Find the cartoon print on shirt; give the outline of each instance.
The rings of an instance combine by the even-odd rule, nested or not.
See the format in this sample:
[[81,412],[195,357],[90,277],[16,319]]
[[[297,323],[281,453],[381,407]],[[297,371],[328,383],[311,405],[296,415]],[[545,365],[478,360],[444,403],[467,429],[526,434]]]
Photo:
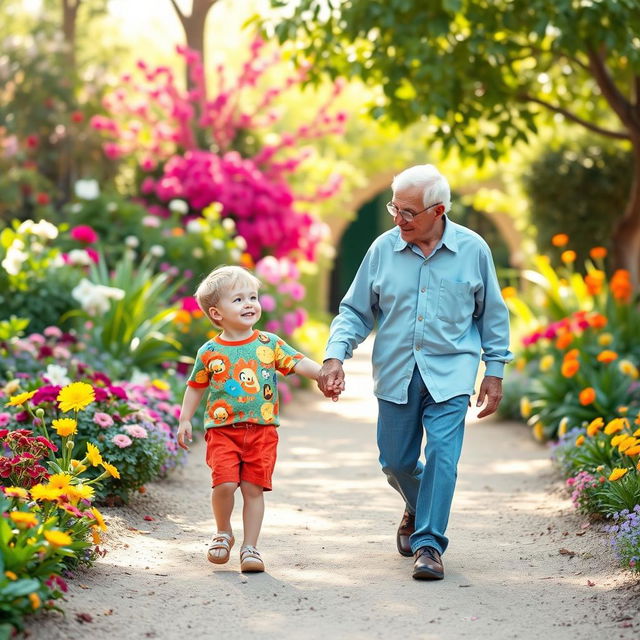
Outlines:
[[267,402],[262,405],[260,410],[263,419],[267,422],[273,421],[274,416],[274,410],[275,408],[273,403]]
[[233,417],[233,409],[228,403],[223,400],[219,399],[212,404],[209,410],[209,416],[211,417],[215,424],[219,425],[232,421]]
[[263,333],[259,333],[257,337],[260,342],[267,344],[270,342],[270,338],[264,334]]
[[272,388],[270,384],[265,384],[263,388],[263,395],[266,400],[271,400],[273,397],[274,393]]
[[[252,394],[260,393],[260,384],[257,377],[257,362],[254,360],[247,361],[241,358],[240,358],[233,368],[233,378],[238,382],[245,393]],[[238,397],[239,401],[243,402],[249,400],[249,398]]]
[[275,352],[271,348],[264,346],[259,346],[256,350],[256,354],[258,358],[263,365],[268,365],[274,362],[275,356]]
[[217,383],[229,377],[229,373],[231,366],[231,362],[227,356],[218,352],[207,352],[202,356],[202,360],[205,366],[211,373],[211,376]]

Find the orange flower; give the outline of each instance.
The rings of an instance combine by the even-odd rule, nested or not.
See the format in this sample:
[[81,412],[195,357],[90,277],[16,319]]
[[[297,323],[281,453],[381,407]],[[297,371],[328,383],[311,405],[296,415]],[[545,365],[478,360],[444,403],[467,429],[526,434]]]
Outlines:
[[581,436],[578,436],[575,442],[576,446],[582,446],[585,441],[585,436],[583,435],[579,435]]
[[594,296],[599,294],[601,292],[604,280],[604,273],[600,271],[595,271],[588,274],[584,277],[584,281],[588,291],[590,295]]
[[556,347],[562,350],[566,348],[570,345],[573,340],[573,335],[569,331],[565,331],[560,333],[556,341]]
[[561,255],[561,260],[567,264],[575,262],[577,256],[575,251],[571,250],[566,250],[568,251],[564,251]]
[[185,233],[184,229],[180,227],[175,227],[171,229],[171,235],[175,237],[179,237],[184,235]]
[[567,360],[574,359],[578,358],[580,353],[578,349],[574,348],[566,353],[564,357],[565,362]]
[[602,417],[598,417],[589,424],[587,428],[587,435],[591,437],[597,434],[602,427],[604,427],[604,421]]
[[580,362],[576,359],[566,359],[563,363],[561,367],[561,373],[564,377],[569,378],[573,377],[580,369]]
[[607,253],[607,249],[604,247],[599,246],[597,247],[593,247],[590,251],[590,257],[595,260],[599,259],[603,259],[606,257]]
[[618,354],[614,351],[608,350],[604,350],[598,354],[597,359],[600,362],[604,363],[608,363],[612,362],[618,358]]
[[551,239],[552,245],[558,247],[562,247],[568,244],[569,240],[569,235],[561,233],[553,236]]
[[607,326],[608,321],[607,317],[602,314],[597,313],[593,313],[589,318],[589,322],[592,327],[597,329],[601,329]]
[[248,269],[253,269],[255,266],[254,260],[250,254],[245,252],[240,256],[240,260],[239,261],[240,265]]
[[579,401],[581,405],[585,406],[593,403],[596,398],[596,392],[592,387],[588,387],[584,389],[579,393]]
[[629,302],[632,295],[632,287],[630,279],[630,275],[627,270],[619,269],[613,275],[610,283],[610,287],[613,295],[616,300],[624,302]]

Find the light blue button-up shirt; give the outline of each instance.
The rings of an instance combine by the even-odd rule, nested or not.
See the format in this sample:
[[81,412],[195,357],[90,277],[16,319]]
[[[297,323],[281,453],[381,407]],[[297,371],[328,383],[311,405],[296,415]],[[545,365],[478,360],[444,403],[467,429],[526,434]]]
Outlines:
[[416,363],[429,392],[437,403],[464,393],[472,396],[481,354],[486,366],[485,375],[503,377],[504,364],[514,359],[509,347],[509,315],[501,294],[490,249],[478,234],[445,218],[444,236],[426,259],[419,247],[402,240],[398,226],[379,236],[368,250],[331,326],[325,358],[347,359],[378,323],[372,356],[375,396],[401,405],[407,402],[409,383]]

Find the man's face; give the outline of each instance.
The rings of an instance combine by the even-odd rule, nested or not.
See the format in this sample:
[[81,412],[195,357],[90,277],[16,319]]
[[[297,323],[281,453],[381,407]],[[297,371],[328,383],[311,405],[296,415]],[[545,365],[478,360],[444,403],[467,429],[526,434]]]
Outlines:
[[423,194],[422,189],[418,187],[408,187],[394,192],[392,202],[399,209],[403,209],[415,214],[421,211],[411,222],[407,222],[402,216],[396,215],[394,219],[395,224],[400,227],[402,239],[406,242],[411,243],[428,239],[429,236],[444,209],[443,205],[435,206],[424,212]]

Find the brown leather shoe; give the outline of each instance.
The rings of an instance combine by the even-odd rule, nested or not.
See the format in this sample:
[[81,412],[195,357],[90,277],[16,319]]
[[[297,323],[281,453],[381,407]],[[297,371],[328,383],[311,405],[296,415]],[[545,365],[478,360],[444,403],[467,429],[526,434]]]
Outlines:
[[413,578],[420,580],[436,580],[444,578],[444,570],[440,553],[433,547],[426,546],[418,549],[415,554],[415,559],[413,573]]
[[397,532],[397,549],[402,556],[409,557],[413,556],[409,540],[410,535],[414,533],[415,529],[415,515],[411,514],[407,511],[405,511]]

